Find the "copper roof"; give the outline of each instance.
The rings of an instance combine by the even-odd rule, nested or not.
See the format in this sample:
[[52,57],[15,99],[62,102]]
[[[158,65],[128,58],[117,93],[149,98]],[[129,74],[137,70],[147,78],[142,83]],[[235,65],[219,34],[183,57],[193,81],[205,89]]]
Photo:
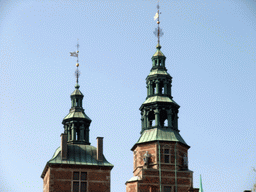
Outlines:
[[163,70],[156,69],[152,70],[149,74],[149,76],[154,75],[159,75],[157,74],[164,75],[168,75],[170,74],[166,72],[168,71]]
[[114,167],[114,165],[108,162],[104,156],[103,154],[103,161],[98,161],[97,158],[97,148],[93,146],[89,145],[67,144],[68,150],[68,154],[67,159],[62,159],[61,156],[61,149],[59,146],[56,150],[53,156],[47,163],[43,172],[41,176],[43,178],[46,173],[47,170],[49,165],[55,164],[70,165],[80,165],[95,166]]
[[80,111],[72,111],[74,112],[70,112],[67,116],[65,116],[64,120],[72,118],[78,118],[87,119],[91,121],[91,119],[84,113]]
[[166,96],[152,96],[154,97],[149,97],[143,104],[151,103],[156,102],[165,102],[174,103],[178,105],[175,101]]
[[136,144],[148,142],[153,141],[178,141],[186,145],[187,145],[186,143],[177,131],[174,130],[169,128],[153,128],[155,129],[144,130],[144,131],[139,139]]

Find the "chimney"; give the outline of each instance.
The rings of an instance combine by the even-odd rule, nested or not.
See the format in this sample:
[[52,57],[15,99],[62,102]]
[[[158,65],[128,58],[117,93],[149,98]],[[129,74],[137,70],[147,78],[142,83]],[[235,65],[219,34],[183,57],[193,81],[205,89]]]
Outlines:
[[67,134],[63,133],[61,135],[61,159],[63,160],[67,159]]
[[99,137],[95,138],[97,139],[97,160],[99,161],[103,161],[103,137]]

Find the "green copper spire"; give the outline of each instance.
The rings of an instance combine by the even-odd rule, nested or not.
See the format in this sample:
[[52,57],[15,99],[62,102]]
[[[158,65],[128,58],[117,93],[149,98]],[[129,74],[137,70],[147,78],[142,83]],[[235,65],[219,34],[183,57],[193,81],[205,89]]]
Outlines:
[[152,67],[151,71],[155,69],[158,69],[163,71],[167,71],[166,67],[165,66],[165,62],[166,58],[164,54],[162,53],[160,49],[161,49],[161,48],[160,44],[156,44],[158,45],[156,46],[157,50],[154,55],[153,55],[151,59],[152,59]]
[[147,94],[146,101],[142,104],[140,108],[141,114],[141,136],[136,144],[148,142],[153,141],[173,141],[182,143],[187,145],[179,133],[178,124],[178,114],[180,106],[173,100],[171,88],[172,86],[172,78],[167,71],[165,63],[166,59],[165,55],[161,52],[160,38],[163,34],[161,29],[159,26],[160,23],[159,18],[159,5],[157,6],[158,10],[154,18],[157,19],[158,26],[156,29],[155,33],[158,39],[158,43],[156,47],[156,51],[152,57],[152,67],[149,74],[146,79]]
[[77,51],[75,52],[70,52],[72,57],[77,57],[77,61],[76,66],[77,68],[75,72],[76,80],[75,90],[73,92],[70,97],[71,97],[71,108],[68,115],[64,118],[62,123],[64,126],[64,131],[68,136],[68,143],[85,144],[89,145],[90,144],[89,139],[89,128],[91,121],[91,119],[85,114],[82,103],[84,95],[82,93],[79,89],[80,87],[78,83],[79,75],[80,77],[80,72],[78,69],[79,65],[78,60],[78,52],[79,44],[77,44]]
[[162,52],[160,51],[161,47],[160,42],[160,38],[163,34],[162,30],[159,25],[160,25],[160,21],[159,14],[160,16],[161,12],[159,12],[159,5],[158,3],[157,8],[158,9],[156,15],[154,16],[154,20],[158,19],[157,20],[157,25],[159,26],[155,29],[154,33],[157,37],[158,38],[158,42],[157,47],[156,45],[157,50],[153,56],[152,58],[153,64],[152,69],[159,68],[167,71],[165,67],[165,60],[166,58]]
[[200,183],[199,192],[203,192],[202,182],[201,175],[200,173]]
[[154,57],[158,56],[165,57],[164,54],[159,50],[161,49],[161,45],[159,44],[158,43],[156,47],[157,49],[157,50],[153,56],[156,56]]

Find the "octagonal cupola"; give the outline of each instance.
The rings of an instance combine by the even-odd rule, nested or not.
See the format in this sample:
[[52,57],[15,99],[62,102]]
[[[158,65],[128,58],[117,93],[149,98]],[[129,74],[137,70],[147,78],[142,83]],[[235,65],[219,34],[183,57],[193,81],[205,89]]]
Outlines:
[[157,50],[154,55],[153,55],[151,59],[152,59],[152,67],[151,71],[155,69],[161,69],[167,71],[167,69],[165,67],[165,62],[166,58],[164,54],[162,53],[160,49],[161,49],[161,45],[159,44],[158,43],[156,47],[157,49]]
[[90,145],[89,138],[89,128],[91,121],[91,120],[85,113],[83,107],[83,103],[82,103],[84,95],[82,93],[79,89],[80,87],[78,83],[79,75],[80,77],[80,72],[78,69],[79,65],[78,60],[78,55],[79,51],[75,52],[71,52],[71,56],[77,57],[77,62],[76,66],[77,68],[75,72],[76,80],[75,90],[72,93],[70,97],[71,97],[71,107],[68,115],[64,117],[62,123],[64,126],[64,133],[67,134],[67,141],[68,143],[77,144],[81,144]]

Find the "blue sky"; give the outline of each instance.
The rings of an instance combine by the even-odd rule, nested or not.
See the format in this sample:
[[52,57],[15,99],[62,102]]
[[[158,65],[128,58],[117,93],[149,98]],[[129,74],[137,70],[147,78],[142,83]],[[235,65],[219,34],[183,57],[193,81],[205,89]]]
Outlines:
[[[140,135],[141,124],[139,107],[146,100],[146,89],[145,79],[151,68],[151,58],[155,51],[157,39],[152,32],[157,26],[153,18],[156,12],[157,1],[137,1],[133,0],[121,1],[96,0],[92,1],[74,1],[0,0],[0,42],[1,84],[0,101],[1,105],[0,124],[0,191],[20,192],[25,191],[29,192],[42,191],[43,183],[40,177],[46,163],[60,144],[60,135],[63,131],[62,120],[68,113],[70,106],[70,94],[74,91],[75,79],[74,75],[76,59],[70,56],[69,52],[75,51],[78,37],[80,45],[80,89],[84,95],[83,104],[86,113],[92,120],[90,128],[90,140],[92,145],[96,147],[96,136],[104,136],[104,155],[115,166],[111,173],[111,192],[125,191],[125,182],[132,177],[133,165],[133,156],[130,150]],[[256,165],[255,111],[256,79],[255,51],[256,47],[256,2],[252,0],[172,0],[170,1],[160,1],[160,19],[164,34],[161,39],[162,51],[166,57],[166,66],[173,79],[172,93],[175,101],[181,106],[179,113],[179,127],[181,136],[191,147],[189,151],[189,169],[194,171],[194,187],[199,187],[199,176],[202,175],[204,192],[238,192],[252,188],[256,180],[256,173],[251,168]]]

